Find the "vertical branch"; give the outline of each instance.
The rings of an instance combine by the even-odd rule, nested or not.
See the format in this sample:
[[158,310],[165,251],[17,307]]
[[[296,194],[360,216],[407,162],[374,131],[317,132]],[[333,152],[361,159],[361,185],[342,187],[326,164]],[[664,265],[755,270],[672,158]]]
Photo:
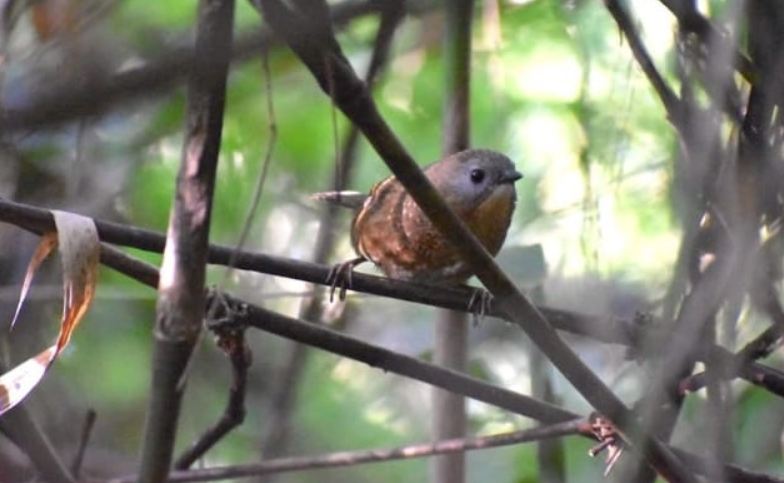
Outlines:
[[159,284],[153,360],[152,393],[148,409],[141,459],[140,482],[157,482],[165,480],[170,468],[186,368],[201,328],[205,305],[204,294],[205,269],[212,199],[222,128],[226,81],[233,23],[234,0],[200,0],[196,35],[195,56],[188,87],[187,127],[173,208],[171,213]]
[[446,19],[444,45],[444,67],[445,71],[444,86],[444,112],[442,142],[442,151],[445,156],[468,148],[470,135],[470,105],[469,98],[470,92],[471,24],[474,4],[474,0],[456,0],[447,3],[445,9]]
[[[442,150],[444,156],[466,149],[469,145],[471,33],[471,26],[474,0],[453,0],[445,4],[445,26],[443,54],[445,75],[444,80],[444,100]],[[468,325],[466,315],[460,312],[444,310],[439,313],[435,326],[434,362],[450,369],[464,371],[466,366]],[[464,437],[466,430],[465,399],[460,395],[446,392],[436,388],[432,393],[432,439],[437,440]],[[458,452],[434,457],[432,461],[433,483],[461,483],[465,481],[465,453]]]
[[[562,483],[566,481],[565,452],[563,441],[559,439],[550,439],[537,441],[537,453],[538,475],[542,483]],[[537,347],[531,346],[529,350],[529,358],[531,385],[531,392],[533,397],[548,403],[557,404],[550,375],[551,364]],[[544,301],[544,291],[542,285],[538,285],[532,291],[532,299],[536,302]]]

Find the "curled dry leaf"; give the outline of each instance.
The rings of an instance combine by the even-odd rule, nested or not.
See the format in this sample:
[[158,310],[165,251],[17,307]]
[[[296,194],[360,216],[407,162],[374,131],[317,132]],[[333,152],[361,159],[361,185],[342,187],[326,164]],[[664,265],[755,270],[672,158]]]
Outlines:
[[53,214],[58,233],[58,243],[63,269],[63,286],[64,290],[63,311],[60,332],[57,342],[57,349],[58,353],[66,346],[74,330],[86,312],[94,296],[96,286],[100,251],[100,244],[95,225],[92,219],[81,216],[54,210]]
[[11,323],[11,328],[13,328],[16,322],[31,285],[33,277],[40,265],[48,256],[57,244],[57,232],[50,232],[43,235],[28,265],[22,287],[19,300]]
[[53,345],[36,356],[27,360],[4,374],[0,378],[0,414],[12,408],[28,394],[43,376],[49,363],[53,358],[56,352],[56,345]]
[[100,245],[95,225],[92,219],[86,217],[52,210],[57,232],[48,233],[43,236],[29,264],[12,324],[16,322],[21,308],[29,290],[33,275],[55,245],[59,247],[63,269],[63,311],[58,338],[55,344],[0,376],[0,415],[16,405],[36,386],[57,356],[67,345],[73,332],[85,314],[94,296],[97,279]]

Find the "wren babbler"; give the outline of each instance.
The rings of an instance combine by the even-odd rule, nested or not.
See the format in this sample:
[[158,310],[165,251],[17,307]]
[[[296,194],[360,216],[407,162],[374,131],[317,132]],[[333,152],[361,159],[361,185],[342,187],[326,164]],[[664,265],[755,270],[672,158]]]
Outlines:
[[[353,220],[351,230],[352,245],[360,257],[335,267],[330,277],[333,289],[344,272],[349,286],[352,267],[366,260],[372,261],[390,278],[441,284],[460,284],[473,275],[456,248],[437,230],[402,185],[393,175],[374,186],[368,195],[356,193],[336,192],[317,194],[316,198],[360,208]],[[453,154],[425,168],[424,173],[450,206],[462,219],[492,255],[497,255],[506,236],[516,202],[515,182],[522,177],[508,157],[493,151],[481,149],[472,149]],[[345,283],[339,296],[345,296]]]

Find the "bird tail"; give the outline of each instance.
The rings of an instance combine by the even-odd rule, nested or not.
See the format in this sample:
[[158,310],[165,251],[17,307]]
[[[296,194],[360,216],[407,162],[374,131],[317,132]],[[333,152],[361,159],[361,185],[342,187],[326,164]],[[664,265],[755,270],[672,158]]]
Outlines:
[[326,202],[339,205],[348,208],[356,209],[362,207],[368,196],[367,193],[365,193],[354,191],[328,191],[326,192],[321,192],[310,195],[310,199]]

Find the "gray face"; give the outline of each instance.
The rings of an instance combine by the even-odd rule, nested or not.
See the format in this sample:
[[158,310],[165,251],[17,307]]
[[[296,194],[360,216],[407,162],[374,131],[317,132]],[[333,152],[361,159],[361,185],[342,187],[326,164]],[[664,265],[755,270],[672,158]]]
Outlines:
[[469,210],[479,205],[497,189],[510,189],[514,194],[514,187],[513,183],[522,177],[509,158],[497,152],[486,150],[468,150],[463,151],[430,166],[426,171],[428,177],[449,203],[458,209]]

